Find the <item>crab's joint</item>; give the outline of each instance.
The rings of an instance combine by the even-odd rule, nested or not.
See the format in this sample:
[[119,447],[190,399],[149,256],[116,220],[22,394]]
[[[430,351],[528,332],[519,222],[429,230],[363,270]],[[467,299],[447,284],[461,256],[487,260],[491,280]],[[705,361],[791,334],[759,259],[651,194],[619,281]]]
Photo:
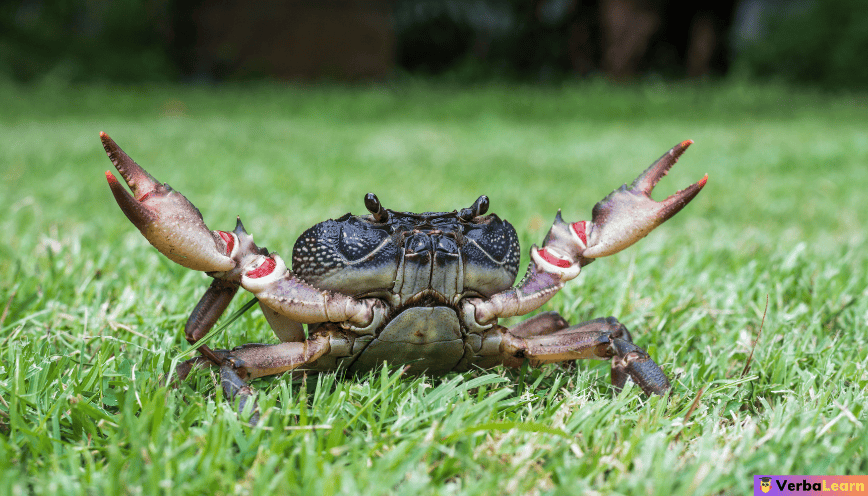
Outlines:
[[537,254],[546,262],[550,264],[554,265],[559,268],[568,268],[572,265],[571,261],[565,258],[562,258],[554,254],[554,249],[541,248],[543,249],[537,250]]
[[587,247],[587,221],[580,221],[571,224],[571,229],[570,230],[573,235],[577,245],[579,245],[580,249],[583,250]]
[[542,248],[532,247],[531,252],[531,257],[539,270],[553,274],[558,275],[562,281],[567,281],[577,277],[583,265],[590,262],[582,256],[587,247],[589,234],[593,233],[593,225],[585,221],[569,223],[564,221],[559,210],[551,227],[544,240]]
[[255,269],[247,272],[246,277],[253,279],[257,279],[265,277],[274,272],[276,267],[276,263],[274,259],[270,258],[265,258],[259,266]]
[[576,278],[581,270],[581,266],[571,259],[554,248],[549,247],[538,248],[534,245],[531,249],[531,257],[536,266],[545,272],[558,275],[562,281],[566,281]]
[[270,285],[282,277],[287,271],[286,265],[280,256],[276,255],[260,256],[250,265],[250,269],[246,271],[242,277],[242,285],[251,292],[257,293],[265,289]]
[[227,257],[232,258],[236,257],[238,244],[237,240],[237,236],[233,233],[224,231],[216,231],[225,244],[225,253]]
[[[350,318],[340,323],[341,327],[351,331],[359,335],[374,335],[376,331],[382,324],[385,319],[387,311],[385,305],[379,300],[373,299],[359,301],[358,304],[352,303],[346,307],[346,312],[351,315]],[[328,304],[325,309],[328,311]]]

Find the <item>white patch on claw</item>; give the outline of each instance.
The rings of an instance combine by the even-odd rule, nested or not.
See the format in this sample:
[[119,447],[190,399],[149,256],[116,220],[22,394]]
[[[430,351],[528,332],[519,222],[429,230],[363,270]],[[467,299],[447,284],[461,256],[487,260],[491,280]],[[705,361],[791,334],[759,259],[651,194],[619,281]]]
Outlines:
[[[566,257],[560,254],[548,247],[545,247],[541,250],[535,246],[531,248],[531,258],[537,266],[544,271],[551,274],[556,274],[560,276],[561,280],[568,281],[578,276],[581,270],[580,265],[571,261]],[[564,263],[569,263],[569,267],[563,267],[549,261],[547,258]],[[541,253],[544,249],[546,253]]]
[[263,256],[259,256],[250,264],[246,266],[242,278],[242,286],[249,291],[255,294],[261,292],[273,283],[283,277],[287,270],[285,263],[280,256],[274,255],[273,257]]
[[232,247],[231,251],[226,255],[230,258],[234,259],[237,254],[239,250],[239,245],[240,243],[238,237],[233,232],[221,231],[221,238],[223,234],[229,235],[232,239]]
[[581,230],[586,238],[594,225],[586,221],[582,221],[571,224],[569,230],[571,234],[573,241],[578,245],[583,252],[587,247],[586,239],[582,239],[578,232],[577,233],[577,225],[581,224],[578,230]]

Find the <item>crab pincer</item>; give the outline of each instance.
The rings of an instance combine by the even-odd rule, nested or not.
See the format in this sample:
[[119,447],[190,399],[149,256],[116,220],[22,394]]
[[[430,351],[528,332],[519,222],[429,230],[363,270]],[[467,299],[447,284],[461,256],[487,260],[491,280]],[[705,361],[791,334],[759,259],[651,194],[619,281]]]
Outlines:
[[132,196],[110,171],[106,171],[106,177],[115,199],[123,212],[151,244],[172,261],[191,269],[208,272],[221,272],[235,269],[236,263],[230,256],[235,238],[228,233],[209,230],[197,208],[180,193],[174,190],[167,184],[162,184],[134,161],[105,133],[100,133],[102,144],[109,158],[132,191]]
[[651,197],[651,193],[656,184],[664,177],[682,154],[694,141],[686,140],[673,147],[634,180],[630,186],[623,185],[608,195],[594,206],[592,213],[592,220],[587,233],[587,247],[580,256],[589,259],[604,257],[622,251],[644,237],[687,205],[704,187],[708,178],[707,174],[700,180],[660,202],[654,201]]
[[551,228],[544,241],[542,248],[532,247],[531,256],[535,264],[545,273],[556,274],[563,281],[575,278],[583,267],[595,259],[615,254],[627,248],[644,237],[657,227],[683,209],[704,187],[708,178],[707,174],[697,182],[659,202],[652,199],[651,194],[657,183],[665,176],[681,155],[694,142],[686,140],[673,147],[636,178],[631,185],[624,185],[613,191],[594,206],[591,221],[564,222],[559,211]]

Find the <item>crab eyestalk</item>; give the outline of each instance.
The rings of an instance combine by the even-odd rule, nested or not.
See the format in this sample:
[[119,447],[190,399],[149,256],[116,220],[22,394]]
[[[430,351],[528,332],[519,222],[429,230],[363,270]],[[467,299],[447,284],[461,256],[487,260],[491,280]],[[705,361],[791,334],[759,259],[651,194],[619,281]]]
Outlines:
[[230,257],[235,244],[232,234],[219,231],[209,231],[198,209],[181,194],[165,184],[160,183],[134,161],[104,132],[100,136],[107,155],[132,191],[132,196],[110,171],[106,171],[106,177],[112,192],[121,210],[151,244],[172,261],[191,269],[208,272],[222,272],[232,270],[237,265]]
[[368,193],[364,199],[365,206],[372,215],[373,220],[378,223],[384,223],[388,221],[389,217],[388,210],[384,209],[377,196],[373,193]]
[[587,234],[587,247],[580,256],[589,259],[598,258],[614,254],[625,249],[644,237],[654,229],[683,209],[704,187],[708,178],[707,174],[700,180],[660,202],[655,201],[650,197],[654,187],[667,173],[693,141],[687,140],[672,148],[646,170],[628,187],[626,184],[615,190],[594,206],[592,214],[592,222]]

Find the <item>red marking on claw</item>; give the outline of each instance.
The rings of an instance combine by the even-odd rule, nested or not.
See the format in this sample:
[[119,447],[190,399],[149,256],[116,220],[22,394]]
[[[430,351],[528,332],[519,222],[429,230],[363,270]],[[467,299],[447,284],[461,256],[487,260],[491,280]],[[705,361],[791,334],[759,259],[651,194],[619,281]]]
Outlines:
[[545,248],[538,250],[538,252],[545,261],[554,265],[558,267],[564,268],[568,268],[572,265],[568,260],[560,258],[550,254]]
[[276,268],[276,263],[274,259],[270,258],[266,258],[264,262],[257,268],[247,273],[247,277],[255,279],[263,277],[271,273]]
[[234,247],[234,237],[230,233],[222,231],[218,231],[218,233],[223,240],[226,244],[226,255],[230,257]]
[[587,246],[586,227],[586,221],[581,221],[579,222],[572,223],[571,227],[585,246]]

